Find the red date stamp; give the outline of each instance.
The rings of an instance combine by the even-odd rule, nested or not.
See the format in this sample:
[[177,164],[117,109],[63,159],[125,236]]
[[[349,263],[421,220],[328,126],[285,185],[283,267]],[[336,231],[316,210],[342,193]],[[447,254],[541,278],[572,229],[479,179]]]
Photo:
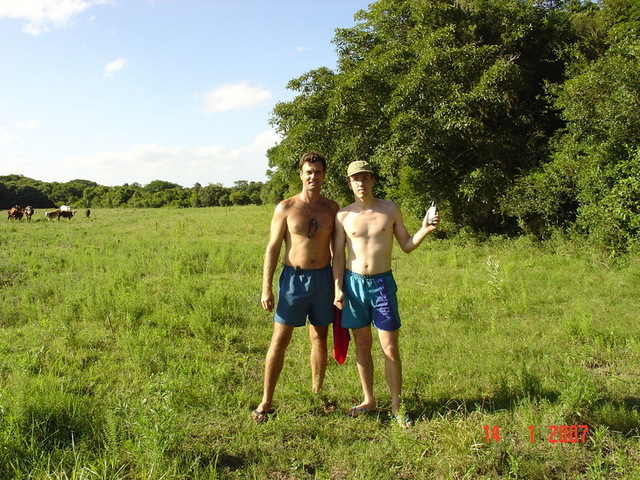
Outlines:
[[[588,425],[552,425],[548,427],[548,436],[545,434],[545,439],[550,443],[586,443],[589,430]],[[499,442],[501,438],[499,425],[483,425],[485,443],[495,442]],[[529,443],[535,443],[536,439],[536,425],[528,425]]]

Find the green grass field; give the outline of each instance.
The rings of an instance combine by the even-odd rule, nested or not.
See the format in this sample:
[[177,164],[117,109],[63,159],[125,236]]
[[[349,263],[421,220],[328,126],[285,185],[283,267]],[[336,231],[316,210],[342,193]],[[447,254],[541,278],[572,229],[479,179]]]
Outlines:
[[475,241],[429,239],[413,254],[394,253],[393,269],[400,288],[405,405],[417,424],[405,431],[389,419],[389,401],[379,346],[374,347],[379,413],[351,419],[343,413],[361,399],[352,345],[347,362],[341,366],[330,360],[324,390],[341,406],[338,413],[324,414],[310,389],[309,344],[306,329],[296,330],[276,393],[277,417],[259,426],[248,419],[261,397],[263,364],[272,329],[271,316],[259,307],[262,263],[272,206],[200,209],[94,210],[91,217],[47,222],[38,211],[32,223],[1,220],[0,237],[0,478],[13,479],[518,479],[628,479],[640,477],[640,333],[637,327],[640,308],[640,256],[612,260],[587,247],[559,239],[537,245],[526,239]]

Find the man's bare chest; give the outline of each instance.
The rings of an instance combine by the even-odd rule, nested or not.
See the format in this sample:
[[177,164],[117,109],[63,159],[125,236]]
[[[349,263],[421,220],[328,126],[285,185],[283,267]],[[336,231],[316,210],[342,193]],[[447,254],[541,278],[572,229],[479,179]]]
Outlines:
[[330,208],[323,205],[308,205],[304,204],[292,209],[287,220],[287,226],[290,233],[302,235],[312,238],[317,232],[326,233],[332,233],[334,225],[334,216],[333,212]]
[[367,240],[384,239],[391,237],[393,234],[393,221],[386,215],[375,212],[361,212],[359,213],[352,213],[348,215],[344,222],[344,226],[347,236],[353,239],[363,239]]

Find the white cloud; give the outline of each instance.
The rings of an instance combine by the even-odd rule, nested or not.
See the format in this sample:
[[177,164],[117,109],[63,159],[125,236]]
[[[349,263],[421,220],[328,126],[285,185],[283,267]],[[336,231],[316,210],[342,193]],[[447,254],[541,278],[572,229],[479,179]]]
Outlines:
[[268,130],[257,136],[252,143],[252,147],[261,150],[265,151],[279,143],[282,139],[281,135],[272,130]]
[[31,129],[29,130],[37,129],[39,126],[38,122],[34,120],[31,120],[27,121],[21,121],[17,122],[16,126],[19,128],[26,129]]
[[126,65],[127,61],[126,59],[119,58],[109,63],[105,66],[104,73],[105,77],[113,77],[114,73],[119,71],[123,69]]
[[311,49],[310,47],[300,46],[299,45],[296,49],[297,52],[302,52],[307,51]]
[[24,33],[35,35],[55,29],[63,28],[68,26],[73,23],[74,18],[82,12],[96,4],[105,3],[105,0],[0,0],[0,18],[9,18],[26,20],[27,22],[23,28]]
[[249,108],[257,106],[270,99],[272,95],[271,92],[260,87],[250,85],[246,80],[235,84],[223,84],[212,90],[203,94],[204,100],[203,110],[207,113],[211,113],[243,108]]

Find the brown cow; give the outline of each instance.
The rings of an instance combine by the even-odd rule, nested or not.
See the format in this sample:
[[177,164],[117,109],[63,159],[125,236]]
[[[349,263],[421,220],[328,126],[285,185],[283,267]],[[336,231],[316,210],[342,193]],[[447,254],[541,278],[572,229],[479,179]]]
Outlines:
[[8,211],[8,220],[11,219],[21,220],[24,214],[23,209],[19,206],[17,205],[13,207]]
[[55,218],[59,220],[59,217],[61,212],[58,210],[54,211],[45,213],[45,217],[48,219],[51,219]]
[[71,219],[76,212],[74,211],[60,211],[58,219],[58,221],[60,217]]

